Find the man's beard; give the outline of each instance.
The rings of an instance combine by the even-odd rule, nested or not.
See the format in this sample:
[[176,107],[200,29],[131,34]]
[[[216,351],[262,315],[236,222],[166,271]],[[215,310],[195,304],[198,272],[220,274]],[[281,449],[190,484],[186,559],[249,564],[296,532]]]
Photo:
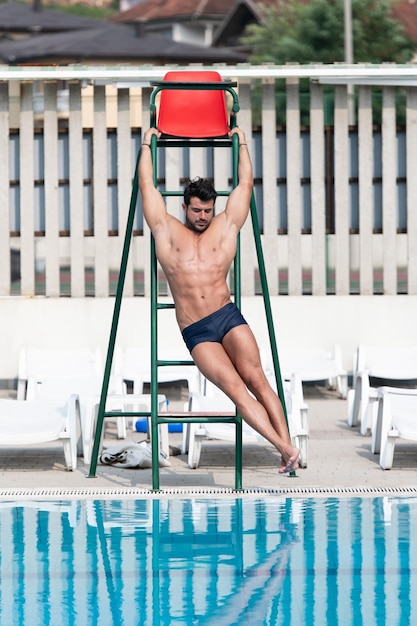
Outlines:
[[185,225],[191,230],[195,232],[204,232],[207,228],[209,224],[208,220],[203,223],[204,222],[192,222],[186,218],[186,223]]

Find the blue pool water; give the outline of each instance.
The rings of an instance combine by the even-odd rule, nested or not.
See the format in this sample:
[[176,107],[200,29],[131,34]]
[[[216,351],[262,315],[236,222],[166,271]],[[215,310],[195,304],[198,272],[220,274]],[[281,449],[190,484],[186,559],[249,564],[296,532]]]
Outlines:
[[194,499],[163,499],[0,503],[0,626],[139,626],[180,625],[247,626],[404,625],[417,624],[417,498],[386,497],[376,498],[208,498],[198,497]]

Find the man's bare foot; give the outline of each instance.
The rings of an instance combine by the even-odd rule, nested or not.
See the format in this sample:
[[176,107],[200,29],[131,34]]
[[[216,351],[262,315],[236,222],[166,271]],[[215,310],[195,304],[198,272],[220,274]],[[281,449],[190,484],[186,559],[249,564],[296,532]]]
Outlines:
[[298,448],[293,448],[291,454],[286,461],[283,456],[281,466],[278,470],[280,474],[288,473],[298,469],[299,465],[298,463],[298,459],[300,452]]

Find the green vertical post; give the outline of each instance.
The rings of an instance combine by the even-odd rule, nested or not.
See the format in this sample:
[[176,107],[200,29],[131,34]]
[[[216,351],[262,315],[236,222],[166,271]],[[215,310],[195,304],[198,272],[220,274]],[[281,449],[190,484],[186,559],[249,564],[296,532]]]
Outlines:
[[[275,331],[270,300],[269,289],[267,279],[264,259],[260,234],[259,224],[254,193],[252,192],[250,207],[258,264],[260,275],[265,311],[269,336],[278,395],[282,405],[287,427],[289,429],[287,410],[280,366],[277,348],[276,336]],[[296,476],[295,471],[291,471],[289,476]]]
[[[159,463],[159,436],[158,413],[159,409],[158,402],[158,299],[158,267],[154,239],[151,234],[151,248],[150,252],[151,256],[150,262],[151,270],[151,329],[150,338],[151,344],[150,348],[151,366],[151,439],[152,461],[152,489],[157,492],[160,488]],[[157,187],[157,139],[154,134],[151,139],[151,152],[153,167],[154,186]]]
[[[242,490],[243,459],[242,458],[242,446],[243,434],[242,419],[240,415],[236,412],[235,439],[235,490]],[[238,235],[236,253],[234,263],[234,292],[235,304],[241,309],[241,265],[240,242],[240,235]],[[238,185],[239,142],[238,136],[235,132],[232,136],[233,180],[233,189]]]
[[275,377],[277,386],[278,395],[280,399],[288,426],[288,422],[285,398],[279,361],[277,347],[275,331],[270,300],[269,289],[266,274],[265,264],[260,236],[259,224],[254,196],[252,193],[251,204],[251,213],[259,271],[260,275],[266,318],[269,336],[274,368]]
[[138,166],[141,153],[141,149],[138,153],[136,164],[131,196],[122,255],[117,287],[113,315],[110,335],[105,366],[102,386],[93,446],[89,473],[88,478],[96,477],[96,470],[104,418],[107,397],[115,344],[119,319],[129,253],[133,228],[134,219],[138,195]]

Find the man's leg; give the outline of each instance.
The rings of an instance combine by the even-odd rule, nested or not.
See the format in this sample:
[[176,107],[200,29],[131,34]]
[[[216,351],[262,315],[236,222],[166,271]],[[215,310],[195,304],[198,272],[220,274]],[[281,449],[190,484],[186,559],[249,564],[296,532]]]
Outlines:
[[[232,329],[223,339],[223,346],[247,388],[251,391],[258,401],[264,408],[268,414],[271,423],[278,435],[297,452],[297,459],[299,451],[292,446],[284,411],[280,400],[268,381],[262,367],[258,345],[252,331],[248,325],[239,325]],[[286,466],[283,458],[283,465]],[[294,458],[294,453],[290,458]]]
[[223,339],[223,346],[228,355],[247,388],[251,391],[258,401],[263,405],[269,416],[270,420],[280,437],[290,443],[290,438],[286,420],[282,405],[277,395],[269,383],[263,370],[260,357],[259,349],[255,338],[249,326],[247,325],[241,325],[232,329]]
[[[248,393],[246,386],[232,361],[221,344],[212,342],[204,342],[196,346],[192,352],[193,359],[201,372],[205,376],[231,398],[240,414],[244,420],[278,449],[282,456],[282,466],[280,471],[290,471],[298,467],[297,459],[299,452],[297,448],[293,447],[290,441],[287,429],[281,428],[283,436],[278,431],[271,420],[268,412],[262,404]],[[235,328],[249,328],[245,326]],[[280,401],[276,398],[278,405]]]

